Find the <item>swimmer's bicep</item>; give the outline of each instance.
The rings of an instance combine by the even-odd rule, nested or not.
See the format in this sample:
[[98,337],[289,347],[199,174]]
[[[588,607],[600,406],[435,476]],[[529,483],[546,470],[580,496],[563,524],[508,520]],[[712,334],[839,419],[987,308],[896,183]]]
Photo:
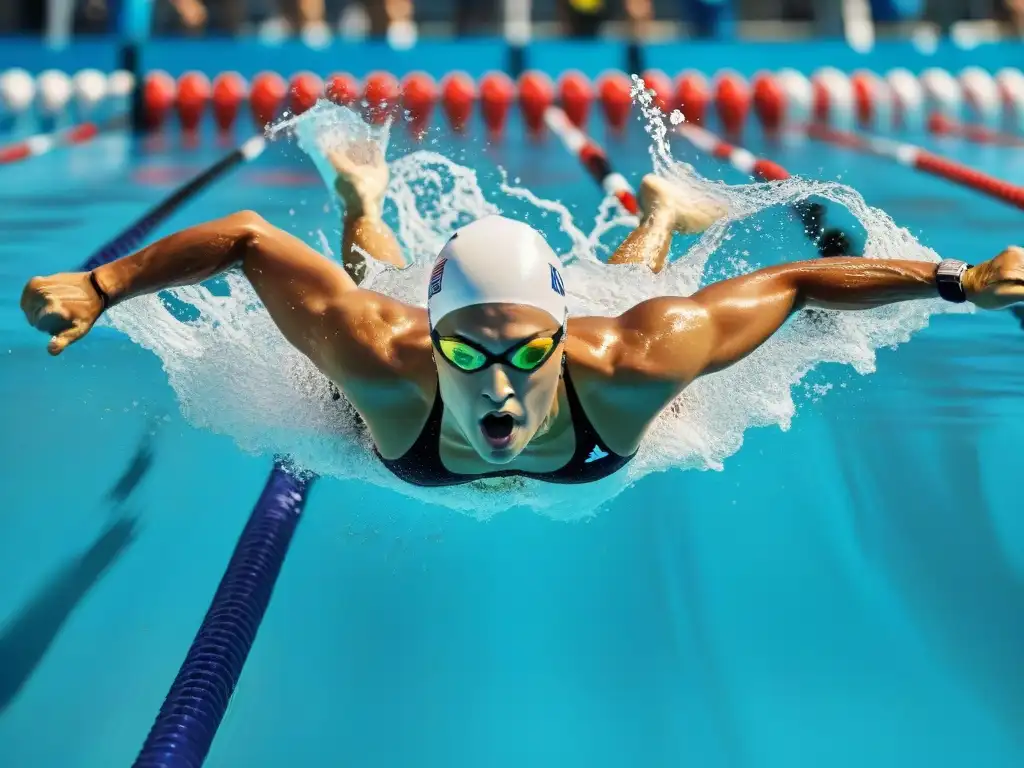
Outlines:
[[374,381],[381,383],[397,378],[417,378],[424,360],[431,361],[425,311],[374,291],[358,288],[339,297],[328,305],[316,324],[308,342],[314,354],[307,353],[324,372],[345,389],[350,381]]
[[250,240],[242,266],[246,275],[266,304],[268,298],[275,303],[285,302],[315,312],[323,311],[324,307],[341,294],[356,290],[357,286],[341,264],[319,253],[294,235],[265,223]]
[[689,299],[704,318],[704,330],[707,352],[701,374],[713,373],[734,364],[753,352],[781,328],[797,307],[798,296],[795,287],[787,280],[777,279],[775,275],[764,271],[714,284],[699,291]]
[[632,347],[635,357],[649,376],[673,380],[683,386],[700,376],[721,370],[739,361],[754,351],[782,326],[794,309],[793,293],[780,283],[762,283],[758,281],[727,281],[706,288],[690,297],[662,297],[639,304],[619,319],[624,331],[621,335],[627,348]]
[[250,239],[241,266],[246,276],[277,326],[287,340],[322,368],[330,362],[324,355],[330,348],[330,342],[343,328],[344,321],[352,313],[346,309],[359,290],[342,266],[319,253],[295,236],[262,222]]
[[679,390],[701,374],[710,351],[710,331],[708,315],[690,299],[677,297],[659,297],[638,304],[615,319],[617,344],[616,367],[621,378],[633,378],[674,383]]

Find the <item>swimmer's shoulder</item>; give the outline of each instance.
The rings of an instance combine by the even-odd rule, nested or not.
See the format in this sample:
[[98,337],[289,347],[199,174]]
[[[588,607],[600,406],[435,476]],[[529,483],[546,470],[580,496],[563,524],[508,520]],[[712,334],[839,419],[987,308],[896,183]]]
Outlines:
[[340,329],[350,347],[339,359],[339,369],[331,375],[365,422],[377,447],[384,456],[397,456],[405,452],[419,434],[433,406],[437,388],[437,377],[433,362],[426,311],[374,292],[361,289],[346,310],[345,328]]
[[594,427],[612,450],[625,456],[636,450],[649,424],[681,390],[681,382],[663,377],[647,352],[649,342],[643,330],[622,317],[593,317],[570,318],[567,328],[566,356],[569,372],[583,408]]
[[615,318],[599,317],[570,318],[567,326],[566,363],[571,380],[585,414],[594,428],[611,450],[621,455],[629,455],[636,451],[651,416],[644,416],[636,406],[636,394],[626,382],[623,364],[623,342]]
[[344,296],[340,307],[337,345],[344,352],[340,357],[350,373],[358,375],[395,375],[415,379],[431,370],[432,358],[427,314],[424,308],[413,306],[376,292],[364,289],[359,289]]

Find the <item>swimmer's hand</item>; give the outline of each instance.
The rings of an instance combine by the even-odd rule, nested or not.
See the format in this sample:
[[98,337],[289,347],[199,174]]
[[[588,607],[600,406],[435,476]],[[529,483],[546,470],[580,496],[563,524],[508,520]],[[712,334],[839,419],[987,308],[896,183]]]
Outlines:
[[338,175],[335,185],[336,191],[344,202],[346,216],[380,218],[384,197],[389,181],[389,171],[381,145],[373,140],[353,141],[346,146],[332,149],[324,148],[325,154]]
[[994,258],[971,268],[964,274],[963,283],[968,299],[977,306],[986,309],[1002,309],[1024,301],[1024,247],[1010,246]]
[[88,272],[76,273],[63,273],[50,276],[32,278],[24,288],[21,300],[21,307],[29,324],[52,337],[47,349],[51,355],[58,355],[69,345],[77,341],[87,334],[103,312],[103,302],[90,281]]

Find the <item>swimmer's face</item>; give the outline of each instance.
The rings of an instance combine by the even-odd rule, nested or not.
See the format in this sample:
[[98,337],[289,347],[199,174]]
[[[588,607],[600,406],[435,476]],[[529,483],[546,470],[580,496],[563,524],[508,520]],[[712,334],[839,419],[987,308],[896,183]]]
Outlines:
[[[441,394],[446,410],[481,457],[494,464],[504,464],[511,461],[524,449],[550,414],[556,399],[561,372],[563,342],[557,337],[561,326],[546,313],[533,307],[507,304],[493,304],[463,308],[444,317],[436,328],[434,354]],[[488,354],[494,356],[508,355],[515,364],[498,362],[475,371],[466,371],[484,361]]]

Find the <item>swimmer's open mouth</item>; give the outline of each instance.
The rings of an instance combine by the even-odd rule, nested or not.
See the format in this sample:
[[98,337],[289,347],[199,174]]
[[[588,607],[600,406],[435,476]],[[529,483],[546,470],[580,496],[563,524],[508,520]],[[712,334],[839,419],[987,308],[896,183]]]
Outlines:
[[510,415],[498,413],[492,413],[484,416],[480,421],[481,430],[490,445],[495,448],[504,448],[510,443],[515,426],[515,419]]

